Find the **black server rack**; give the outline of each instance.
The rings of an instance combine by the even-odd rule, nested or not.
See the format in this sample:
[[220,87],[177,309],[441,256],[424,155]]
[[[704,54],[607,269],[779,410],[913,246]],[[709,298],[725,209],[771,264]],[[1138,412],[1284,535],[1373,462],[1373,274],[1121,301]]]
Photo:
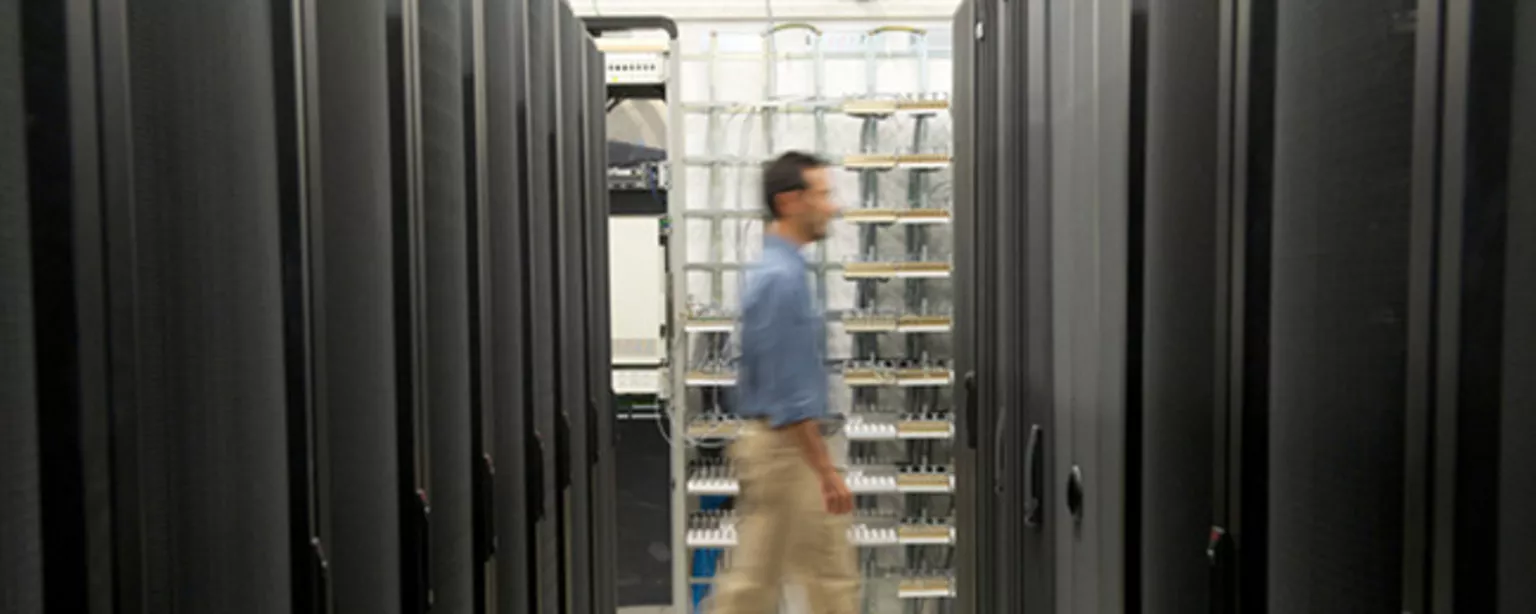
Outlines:
[[589,307],[586,295],[585,194],[584,137],[580,126],[587,107],[584,95],[587,33],[565,3],[559,3],[555,17],[555,141],[551,153],[555,160],[554,236],[556,240],[556,279],[554,319],[558,393],[555,408],[558,430],[556,446],[561,503],[563,584],[568,611],[583,612],[591,610],[591,498],[587,440],[589,391],[587,352],[588,329],[585,312]]
[[975,438],[974,477],[963,478],[974,490],[977,593],[963,604],[967,611],[1119,611],[1125,607],[1125,512],[1129,507],[1125,456],[1133,356],[1133,257],[1130,251],[1138,183],[1128,180],[1133,166],[1130,110],[1135,2],[1121,1],[1088,5],[1033,2],[976,2],[963,4],[956,36],[969,40],[956,89],[961,126],[956,220],[963,245],[957,310],[972,322],[958,336],[967,400],[962,430],[968,447]]
[[537,544],[536,573],[538,613],[553,614],[564,610],[564,592],[562,476],[559,443],[562,432],[559,407],[558,332],[554,325],[557,308],[556,265],[556,218],[558,181],[556,111],[557,10],[552,3],[528,2],[526,63],[529,106],[527,129],[530,146],[527,162],[529,181],[528,223],[525,229],[528,246],[529,361],[526,365],[533,391],[528,410],[534,417],[535,438],[539,445],[529,453],[537,455],[538,487],[542,491],[536,500],[537,516],[529,531],[530,543]]
[[[1497,107],[1508,119],[1507,160],[1503,163],[1509,188],[1502,204],[1507,214],[1503,297],[1502,400],[1497,427],[1477,429],[1462,449],[1479,450],[1497,438],[1499,517],[1495,535],[1488,535],[1483,544],[1496,544],[1496,549],[1472,547],[1466,558],[1484,555],[1496,562],[1496,571],[1485,575],[1495,578],[1498,614],[1516,614],[1536,602],[1536,583],[1529,582],[1529,570],[1536,569],[1536,529],[1526,520],[1536,516],[1536,405],[1536,378],[1520,375],[1536,372],[1536,205],[1536,175],[1516,170],[1536,168],[1536,118],[1528,111],[1536,106],[1536,7],[1529,3],[1512,2],[1501,5],[1511,18],[1501,23],[1499,12],[1479,17],[1475,36],[1489,38],[1495,53],[1499,51],[1500,23],[1512,24],[1507,53],[1509,70],[1501,75],[1510,90],[1507,106]],[[1466,526],[1477,527],[1482,509],[1475,498],[1461,510]],[[1458,479],[1458,492],[1478,493],[1479,483]],[[1465,474],[1481,477],[1488,475],[1475,464],[1465,469]],[[1490,106],[1497,105],[1502,92],[1495,89],[1488,96]],[[1477,584],[1457,593],[1477,598]],[[1483,109],[1475,103],[1468,113],[1475,118]],[[1468,575],[1478,574],[1475,566],[1466,566]],[[1464,605],[1458,604],[1457,610],[1472,611]],[[1497,139],[1496,126],[1488,135]]]
[[990,158],[977,151],[978,91],[980,87],[979,47],[985,36],[985,25],[979,21],[979,8],[974,0],[961,1],[953,21],[953,82],[951,106],[954,140],[953,174],[955,218],[955,282],[953,286],[956,318],[953,334],[956,347],[967,349],[955,353],[955,371],[961,384],[956,402],[961,409],[956,422],[963,444],[955,450],[957,548],[955,605],[960,612],[988,611],[990,600],[982,596],[990,593],[992,564],[987,564],[990,541],[981,524],[989,520],[989,483],[981,481],[978,446],[982,429],[980,425],[980,358],[976,347],[978,313],[976,271],[980,263],[975,237],[977,233],[975,191],[977,166]]
[[488,349],[486,353],[484,418],[489,435],[489,459],[482,459],[482,472],[492,487],[483,512],[489,518],[486,532],[494,548],[494,560],[487,583],[493,599],[487,610],[499,614],[519,614],[536,611],[534,571],[537,567],[534,525],[544,499],[531,405],[533,386],[530,379],[531,300],[537,295],[529,285],[529,210],[532,204],[530,160],[539,154],[530,137],[527,51],[527,4],[522,2],[492,1],[481,3],[483,20],[477,23],[476,83],[483,96],[475,115],[482,124],[477,175],[485,215],[477,236],[483,239],[485,259],[481,300],[486,307],[481,336]]
[[472,439],[471,336],[481,331],[471,328],[470,261],[472,247],[465,144],[463,32],[468,16],[460,14],[460,0],[416,0],[412,41],[416,58],[416,145],[419,157],[416,194],[422,200],[420,217],[422,314],[418,319],[424,339],[418,351],[422,381],[424,464],[422,482],[429,507],[421,562],[428,566],[421,579],[425,606],[455,613],[471,610],[473,598],[473,508],[472,479],[474,463]]
[[429,262],[429,213],[423,167],[427,155],[423,146],[424,91],[421,85],[423,70],[420,41],[422,34],[420,4],[412,0],[391,0],[387,9],[391,159],[395,334],[398,396],[396,426],[398,453],[397,504],[401,518],[398,536],[402,550],[398,581],[400,596],[388,608],[413,613],[431,607],[431,533],[429,416],[433,389],[430,370],[431,336],[428,284],[433,277]]
[[[1278,2],[1276,16],[1275,120],[1269,383],[1270,490],[1268,592],[1270,610],[1320,612],[1398,611],[1403,608],[1405,448],[1409,406],[1417,402],[1408,378],[1417,308],[1410,305],[1415,248],[1412,244],[1416,29],[1413,21],[1396,28],[1404,3],[1394,0],[1308,6]],[[1319,576],[1318,568],[1338,571]]]
[[[1536,175],[1515,170],[1536,167],[1536,119],[1528,110],[1536,107],[1536,5],[1512,2],[1513,20],[1509,69],[1505,75],[1512,93],[1504,110],[1509,118],[1506,170],[1509,186],[1504,204],[1508,214],[1503,315],[1502,400],[1498,429],[1477,431],[1487,440],[1499,437],[1499,521],[1497,534],[1490,538],[1499,545],[1492,558],[1497,561],[1497,606],[1499,614],[1514,614],[1536,602],[1536,584],[1528,581],[1528,571],[1536,568],[1536,531],[1526,520],[1536,515],[1536,430],[1536,378],[1519,376],[1536,371],[1536,206]],[[1478,23],[1497,29],[1499,16],[1496,12]],[[1478,508],[1470,505],[1464,514],[1475,525]],[[1464,445],[1468,449],[1479,449],[1480,440]],[[1463,492],[1475,492],[1475,486],[1459,488]],[[1498,37],[1496,29],[1480,36]]]
[[1206,551],[1215,496],[1211,471],[1216,459],[1214,425],[1219,402],[1218,369],[1225,354],[1218,346],[1218,305],[1225,303],[1218,268],[1218,180],[1219,138],[1223,2],[1149,2],[1147,17],[1143,175],[1132,178],[1144,185],[1141,274],[1140,320],[1139,388],[1130,392],[1139,398],[1138,456],[1140,515],[1130,516],[1138,525],[1139,540],[1127,544],[1137,564],[1140,611],[1155,614],[1209,611],[1211,570]]
[[[1447,5],[1432,16],[1440,27],[1439,114],[1419,127],[1438,129],[1435,190],[1418,192],[1415,203],[1431,222],[1415,224],[1416,238],[1433,245],[1433,351],[1426,378],[1433,381],[1430,413],[1418,424],[1433,446],[1428,462],[1409,466],[1427,474],[1420,482],[1433,494],[1420,528],[1427,564],[1422,587],[1409,586],[1404,598],[1423,596],[1424,612],[1467,611],[1509,613],[1527,610],[1536,596],[1528,579],[1536,558],[1536,534],[1523,519],[1536,509],[1531,468],[1532,410],[1536,405],[1529,376],[1536,337],[1531,285],[1536,268],[1530,172],[1536,126],[1528,116],[1536,89],[1536,10],[1522,2],[1494,1]],[[1421,94],[1420,106],[1437,101]]]
[[44,555],[42,539],[42,463],[39,457],[37,375],[33,327],[32,233],[29,206],[24,65],[27,60],[23,47],[20,2],[8,1],[0,5],[0,408],[0,458],[11,495],[0,501],[0,575],[0,601],[19,612],[40,612],[44,603]]
[[565,6],[483,0],[232,1],[200,5],[105,1],[9,3],[0,8],[0,116],[4,164],[0,264],[6,291],[0,310],[6,402],[7,471],[18,494],[5,502],[5,602],[23,611],[246,612],[598,611],[612,608],[613,475],[608,360],[602,60]]
[[[1512,612],[1528,605],[1514,570],[1528,568],[1532,547],[1511,519],[1521,517],[1525,460],[1518,445],[1530,406],[1517,365],[1532,336],[1522,277],[1531,269],[1523,176],[1514,171],[1522,162],[1521,53],[1529,50],[1530,14],[1508,2],[1457,4],[1382,2],[1341,5],[1241,2],[1222,5],[1216,44],[1195,6],[1154,6],[1148,116],[1145,335],[1144,607],[1173,607],[1152,585],[1160,580],[1199,594],[1218,612],[1315,611]],[[1153,364],[1167,318],[1169,279],[1185,285],[1185,300],[1210,291],[1193,271],[1216,271],[1213,329],[1215,354],[1199,358],[1215,389],[1211,455],[1216,479],[1209,491],[1184,482],[1191,498],[1210,500],[1209,587],[1200,590],[1196,557],[1167,531],[1191,532],[1157,520],[1153,509],[1170,505],[1165,484],[1212,474],[1193,459],[1157,451],[1177,428],[1186,454],[1202,426],[1168,421],[1154,388],[1184,381]],[[1188,210],[1171,226],[1157,211],[1195,199],[1160,187],[1158,182],[1207,162],[1215,152],[1215,223]],[[1158,123],[1180,126],[1179,139],[1209,128],[1186,111],[1202,100],[1184,100],[1171,118],[1157,102],[1209,87],[1212,62],[1217,66],[1216,146],[1191,144],[1179,150]],[[1157,70],[1170,46],[1190,52],[1175,71]],[[1178,278],[1162,273],[1173,256],[1187,260]],[[1159,27],[1174,11],[1187,14]]]
[[[292,84],[281,77],[294,63],[291,24],[270,2],[238,1],[189,5],[173,2],[101,3],[95,12],[71,12],[68,33],[73,42],[99,49],[94,81],[72,81],[68,108],[79,110],[94,99],[100,110],[58,127],[72,131],[100,130],[99,185],[77,174],[77,205],[64,232],[84,230],[70,249],[77,267],[77,328],[91,336],[105,327],[107,339],[79,339],[80,390],[107,388],[108,423],[94,406],[81,430],[92,449],[111,449],[111,485],[88,478],[88,490],[110,487],[115,612],[199,611],[262,612],[290,611],[294,564],[307,558],[286,539],[296,518],[290,508],[289,404],[290,378],[285,322],[296,316],[284,302],[287,233],[283,218],[296,212],[296,147],[289,126],[295,109]],[[98,428],[104,428],[111,446],[97,447]],[[77,161],[94,153],[76,149]],[[92,57],[71,53],[72,63]],[[90,505],[91,516],[109,509]],[[105,356],[86,355],[107,347]]]
[[606,67],[603,54],[594,46],[587,46],[584,95],[588,107],[584,115],[586,216],[584,221],[586,253],[586,276],[588,303],[584,311],[587,316],[588,414],[587,436],[592,498],[592,579],[594,612],[611,612],[617,609],[616,580],[616,536],[618,520],[616,502],[616,470],[614,448],[614,409],[612,395],[612,364],[608,238],[609,199],[607,182]]
[[[293,378],[298,412],[292,414],[295,428],[303,422],[306,404],[310,435],[294,430],[300,448],[295,449],[294,462],[308,460],[307,475],[295,475],[296,495],[311,499],[312,528],[294,532],[294,547],[314,548],[305,537],[316,539],[326,557],[328,579],[316,579],[307,562],[295,576],[308,607],[325,612],[326,602],[341,611],[401,612],[398,590],[403,562],[401,541],[386,537],[400,534],[397,368],[394,293],[390,135],[386,3],[382,0],[345,0],[316,3],[304,9],[300,34],[306,53],[294,74],[302,76],[304,191],[299,209],[284,221],[289,235],[285,256],[302,272],[291,276],[286,292],[289,313],[297,316],[290,328],[291,368],[303,371]],[[368,22],[381,27],[359,28]]]

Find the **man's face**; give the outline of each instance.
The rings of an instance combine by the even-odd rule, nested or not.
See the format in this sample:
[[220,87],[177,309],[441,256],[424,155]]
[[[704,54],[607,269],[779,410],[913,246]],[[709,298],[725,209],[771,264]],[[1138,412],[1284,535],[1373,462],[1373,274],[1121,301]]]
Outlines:
[[831,220],[836,216],[838,209],[832,197],[829,171],[825,168],[814,168],[803,172],[806,188],[795,193],[793,206],[787,211],[789,220],[806,236],[814,240],[826,238]]

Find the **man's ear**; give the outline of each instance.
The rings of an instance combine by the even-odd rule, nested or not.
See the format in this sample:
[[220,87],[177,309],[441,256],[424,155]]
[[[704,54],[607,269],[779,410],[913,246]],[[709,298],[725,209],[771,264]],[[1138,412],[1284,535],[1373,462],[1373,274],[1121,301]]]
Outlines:
[[785,191],[774,195],[774,210],[783,215],[786,211],[786,207],[792,204],[796,193],[792,191]]

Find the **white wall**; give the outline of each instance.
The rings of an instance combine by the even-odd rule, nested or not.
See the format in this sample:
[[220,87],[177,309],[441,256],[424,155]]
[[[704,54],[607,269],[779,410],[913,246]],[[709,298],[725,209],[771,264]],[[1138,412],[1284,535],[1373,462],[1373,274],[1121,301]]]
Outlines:
[[851,19],[875,21],[926,19],[948,19],[954,12],[959,0],[678,0],[567,0],[578,15],[663,15],[678,21],[727,21],[746,20],[768,22],[770,6],[774,20],[820,20]]

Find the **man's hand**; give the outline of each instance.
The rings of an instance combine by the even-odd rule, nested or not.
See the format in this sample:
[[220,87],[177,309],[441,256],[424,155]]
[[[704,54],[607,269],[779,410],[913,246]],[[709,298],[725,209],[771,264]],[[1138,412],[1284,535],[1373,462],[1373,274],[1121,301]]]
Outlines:
[[853,506],[853,496],[841,475],[834,471],[822,473],[820,481],[826,511],[831,514],[840,515],[851,513]]

